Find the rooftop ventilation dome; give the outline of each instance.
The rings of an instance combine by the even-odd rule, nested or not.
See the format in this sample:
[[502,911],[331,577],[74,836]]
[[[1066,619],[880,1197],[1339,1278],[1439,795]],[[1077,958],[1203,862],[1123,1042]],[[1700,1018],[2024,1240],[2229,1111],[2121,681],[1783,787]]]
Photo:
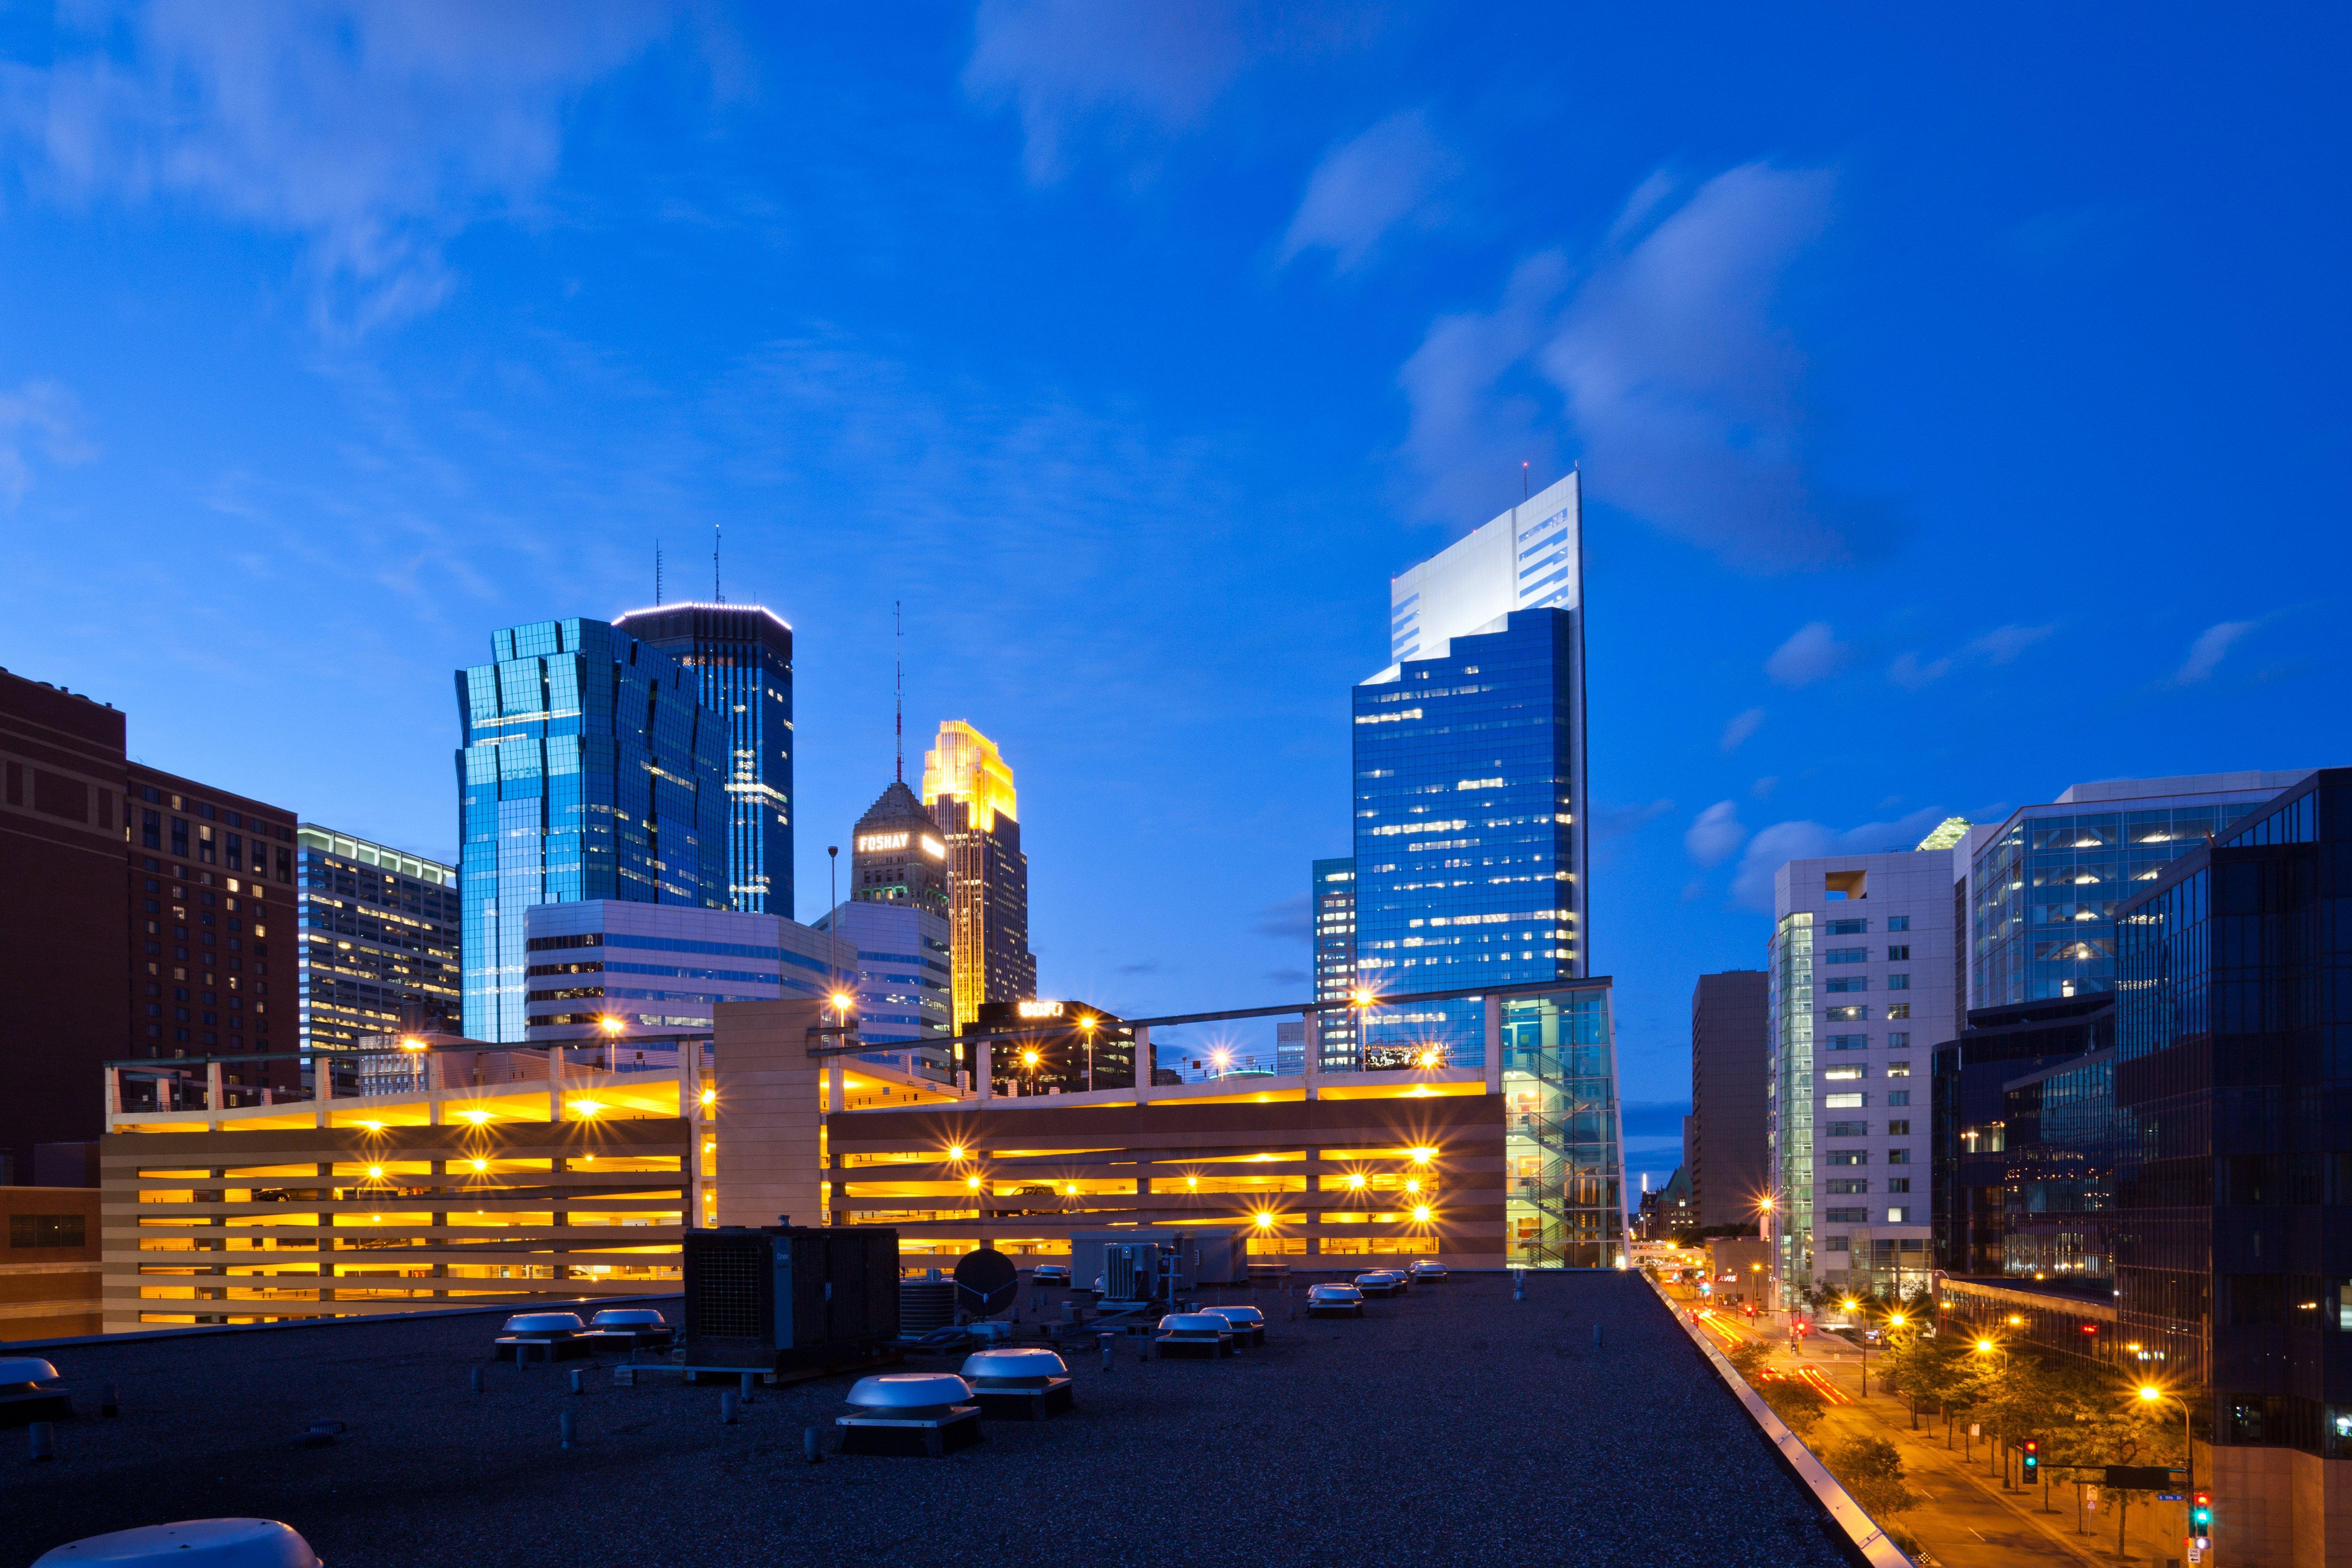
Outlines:
[[36,1357],[13,1356],[0,1358],[0,1388],[26,1385],[56,1379],[59,1375],[50,1363]]
[[667,1325],[660,1310],[649,1309],[608,1309],[595,1312],[592,1325],[598,1328],[664,1327]]
[[1160,1332],[1190,1332],[1229,1333],[1233,1326],[1229,1321],[1213,1312],[1168,1314],[1160,1319],[1158,1326]]
[[1051,1350],[1040,1348],[1008,1348],[979,1352],[966,1358],[961,1369],[962,1378],[980,1388],[1043,1387],[1050,1378],[1066,1375],[1068,1369],[1062,1357]]
[[513,1315],[507,1320],[503,1331],[509,1334],[546,1334],[577,1332],[584,1327],[582,1319],[575,1312],[531,1312]]
[[1245,1306],[1227,1306],[1211,1309],[1209,1315],[1223,1318],[1229,1322],[1237,1326],[1257,1327],[1265,1321],[1265,1314],[1257,1308]]
[[174,1568],[321,1568],[320,1562],[299,1533],[280,1521],[248,1518],[223,1518],[149,1526],[90,1537],[55,1548],[36,1560],[34,1568],[54,1568],[66,1564],[173,1564]]
[[903,1413],[942,1409],[971,1399],[971,1388],[962,1377],[947,1373],[903,1373],[871,1376],[859,1379],[851,1390],[847,1404],[872,1411]]

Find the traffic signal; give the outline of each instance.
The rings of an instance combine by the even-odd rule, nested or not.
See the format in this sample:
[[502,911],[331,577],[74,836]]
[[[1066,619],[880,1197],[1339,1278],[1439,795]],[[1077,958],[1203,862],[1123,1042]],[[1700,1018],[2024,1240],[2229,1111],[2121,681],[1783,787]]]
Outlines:
[[2039,1446],[2037,1438],[2026,1438],[2021,1443],[2022,1463],[2021,1480],[2030,1485],[2039,1475]]
[[2210,1492],[2199,1491],[2192,1494],[2189,1512],[2190,1532],[2200,1537],[2210,1534],[2212,1517]]

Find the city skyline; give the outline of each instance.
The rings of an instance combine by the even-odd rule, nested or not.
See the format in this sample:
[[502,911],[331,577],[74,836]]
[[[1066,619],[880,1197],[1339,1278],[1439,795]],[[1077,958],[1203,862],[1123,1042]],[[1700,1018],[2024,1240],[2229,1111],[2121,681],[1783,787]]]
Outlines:
[[[1444,37],[1411,15],[1285,54],[1206,22],[1196,50],[1022,31],[1010,6],[883,48],[873,20],[834,16],[789,41],[753,20],[724,44],[625,26],[586,40],[521,28],[520,88],[306,49],[299,23],[253,40],[320,89],[226,107],[215,39],[134,24],[102,37],[33,15],[0,26],[30,100],[119,70],[84,162],[19,125],[0,374],[0,515],[21,546],[0,664],[114,702],[144,760],[454,864],[446,679],[495,627],[646,605],[655,545],[698,597],[709,524],[722,521],[726,596],[770,603],[798,632],[798,862],[844,837],[889,762],[890,603],[906,601],[910,710],[966,716],[1020,759],[1041,987],[1147,1016],[1241,984],[1274,1000],[1308,994],[1303,861],[1346,854],[1346,688],[1382,658],[1386,579],[1580,461],[1589,495],[1595,972],[1612,974],[1635,1168],[1663,1179],[1684,1093],[1689,977],[1759,964],[1770,868],[1786,858],[1909,844],[1946,815],[1988,823],[2081,780],[2323,763],[2345,716],[2331,459],[2344,394],[2322,376],[2347,320],[2320,259],[2340,248],[2341,108],[2303,78],[2331,52],[2292,25],[2221,38],[2151,20],[2126,58],[2081,24],[2053,21],[2032,60],[1902,21],[1845,33],[1722,14],[1667,65],[1622,24],[1502,15]],[[342,100],[436,130],[446,177],[410,173],[396,141],[362,138],[344,184],[311,158]],[[220,114],[167,121],[148,89],[178,70]],[[2187,69],[2213,111],[2184,122],[2147,85]],[[2224,541],[2242,524],[2302,558],[2294,580]],[[2053,591],[2052,544],[2097,570],[2098,592]],[[266,721],[290,703],[335,720],[324,731]],[[1578,90],[1521,62],[1575,58]],[[142,185],[146,146],[190,154]],[[797,100],[801,79],[857,83]]]

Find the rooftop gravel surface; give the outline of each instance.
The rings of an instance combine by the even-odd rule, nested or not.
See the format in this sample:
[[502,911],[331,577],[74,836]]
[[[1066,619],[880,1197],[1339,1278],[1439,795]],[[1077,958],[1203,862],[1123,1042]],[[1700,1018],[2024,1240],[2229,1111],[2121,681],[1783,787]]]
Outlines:
[[[853,1373],[761,1391],[735,1426],[719,1421],[719,1386],[652,1373],[616,1387],[612,1355],[524,1369],[486,1359],[499,1318],[466,1315],[64,1346],[45,1352],[75,1392],[79,1418],[57,1427],[57,1461],[30,1464],[23,1431],[0,1429],[0,1568],[86,1535],[187,1518],[252,1515],[290,1522],[332,1568],[651,1568],[759,1563],[1148,1563],[1844,1564],[1816,1509],[1645,1283],[1625,1274],[1534,1274],[1518,1302],[1506,1276],[1458,1273],[1349,1319],[1307,1321],[1276,1289],[1202,1291],[1202,1304],[1252,1300],[1268,1312],[1266,1344],[1223,1361],[1142,1361],[1129,1339],[1107,1373],[1097,1352],[1070,1352],[1077,1407],[1040,1424],[989,1421],[984,1443],[943,1458],[844,1457],[829,1450]],[[106,1381],[120,1384],[121,1416],[100,1419],[97,1395]],[[961,1357],[909,1356],[903,1370],[956,1371]],[[803,1461],[803,1428],[824,1428],[827,1457]],[[318,1420],[345,1423],[322,1447],[297,1441]],[[559,1447],[559,1416],[574,1415],[579,1446]],[[584,1394],[567,1393],[571,1367],[588,1369]]]

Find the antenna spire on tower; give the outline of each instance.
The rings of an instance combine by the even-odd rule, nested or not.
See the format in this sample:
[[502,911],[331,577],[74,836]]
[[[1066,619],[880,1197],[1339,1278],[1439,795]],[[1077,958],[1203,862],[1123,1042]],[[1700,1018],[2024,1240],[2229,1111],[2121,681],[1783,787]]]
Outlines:
[[903,784],[903,625],[901,602],[894,600],[895,703],[894,721],[894,743],[896,754],[896,777]]
[[657,539],[656,550],[656,566],[655,604],[657,608],[663,603],[663,563],[661,544]]
[[714,574],[714,603],[723,604],[724,600],[720,584],[719,564],[720,525],[714,523],[713,571]]

